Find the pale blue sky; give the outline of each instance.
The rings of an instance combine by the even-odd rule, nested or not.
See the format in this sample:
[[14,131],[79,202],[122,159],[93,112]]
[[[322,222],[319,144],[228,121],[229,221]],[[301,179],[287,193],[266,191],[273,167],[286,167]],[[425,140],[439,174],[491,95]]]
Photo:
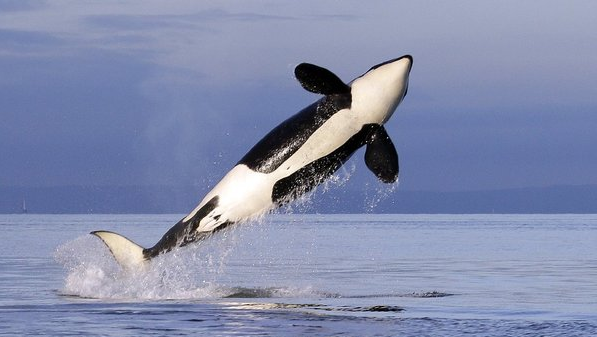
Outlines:
[[[415,58],[408,95],[386,126],[401,156],[400,188],[410,190],[461,190],[577,184],[597,184],[597,24],[597,3],[592,1],[455,1],[369,1],[229,1],[225,2],[157,1],[0,1],[0,185],[120,185],[124,184],[213,185],[264,133],[319,97],[304,91],[293,78],[293,66],[304,61],[327,67],[348,82],[379,62],[410,53]],[[356,184],[376,182],[366,169],[359,151],[348,165]]]

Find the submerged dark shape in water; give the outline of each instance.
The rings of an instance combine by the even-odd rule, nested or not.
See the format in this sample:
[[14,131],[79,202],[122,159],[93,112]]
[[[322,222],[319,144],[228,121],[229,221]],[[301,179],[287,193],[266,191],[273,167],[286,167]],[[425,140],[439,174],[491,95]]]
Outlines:
[[144,248],[116,233],[105,231],[91,232],[106,244],[119,264],[127,269],[141,266],[146,261],[158,255],[202,239],[232,224],[238,223],[263,214],[308,192],[334,174],[350,157],[358,149],[366,145],[365,164],[383,183],[395,183],[398,178],[398,154],[384,126],[407,93],[409,75],[412,65],[412,56],[407,55],[378,64],[347,84],[329,70],[315,65],[304,63],[297,65],[294,74],[305,90],[324,96],[277,126],[255,145],[222,179],[204,198],[195,209],[171,228],[153,247]]
[[405,310],[403,307],[387,305],[359,306],[331,306],[323,304],[319,304],[305,303],[301,304],[293,303],[244,303],[240,306],[244,308],[261,309],[304,309],[329,312],[401,312]]

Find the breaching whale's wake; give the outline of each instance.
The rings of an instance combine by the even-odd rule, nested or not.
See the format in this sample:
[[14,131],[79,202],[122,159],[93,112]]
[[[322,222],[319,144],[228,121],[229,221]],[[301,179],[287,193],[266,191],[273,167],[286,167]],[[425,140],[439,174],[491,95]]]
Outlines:
[[118,263],[126,269],[132,269],[157,256],[173,249],[193,243],[229,226],[261,215],[306,193],[333,175],[350,157],[358,149],[366,145],[365,164],[384,183],[394,183],[398,178],[398,154],[384,126],[407,93],[409,75],[413,61],[410,54],[379,64],[347,84],[327,69],[304,62],[296,67],[295,76],[304,88],[323,97],[275,127],[246,154],[203,199],[196,208],[172,227],[153,247],[145,248],[118,234],[107,231],[97,231],[91,232],[105,243]]

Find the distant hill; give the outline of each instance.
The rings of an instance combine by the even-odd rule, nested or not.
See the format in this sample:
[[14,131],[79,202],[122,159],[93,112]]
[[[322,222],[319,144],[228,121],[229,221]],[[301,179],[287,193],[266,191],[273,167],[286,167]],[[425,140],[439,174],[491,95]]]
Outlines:
[[[560,186],[479,191],[445,192],[423,191],[405,191],[398,189],[392,192],[369,190],[359,191],[340,188],[332,188],[325,193],[319,192],[291,206],[293,212],[304,213],[464,213],[597,213],[597,184],[585,186]],[[62,186],[58,187],[0,187],[0,213],[20,213],[25,199],[29,213],[185,213],[193,209],[206,192],[203,188],[191,188],[154,186]]]
[[437,192],[429,191],[397,191],[391,196],[382,200],[375,209],[380,213],[448,213],[464,214],[485,213],[576,213],[580,214],[587,213],[597,213],[597,185],[586,185],[582,186],[558,186],[476,191]]

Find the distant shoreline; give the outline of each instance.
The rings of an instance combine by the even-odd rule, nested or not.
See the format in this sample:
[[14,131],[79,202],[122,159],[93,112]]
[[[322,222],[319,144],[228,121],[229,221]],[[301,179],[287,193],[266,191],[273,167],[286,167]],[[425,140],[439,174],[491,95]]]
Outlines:
[[[305,200],[299,201],[290,206],[293,213],[336,214],[357,214],[366,213],[389,214],[587,214],[597,213],[597,185],[582,185],[578,186],[557,186],[478,191],[405,191],[398,189],[392,192],[367,190],[359,191],[334,187],[323,193],[318,191]],[[17,214],[22,212],[23,199],[27,202],[27,214],[184,214],[193,209],[205,193],[201,188],[190,189],[181,187],[153,186],[67,186],[45,187],[10,187],[0,187],[0,214]]]

